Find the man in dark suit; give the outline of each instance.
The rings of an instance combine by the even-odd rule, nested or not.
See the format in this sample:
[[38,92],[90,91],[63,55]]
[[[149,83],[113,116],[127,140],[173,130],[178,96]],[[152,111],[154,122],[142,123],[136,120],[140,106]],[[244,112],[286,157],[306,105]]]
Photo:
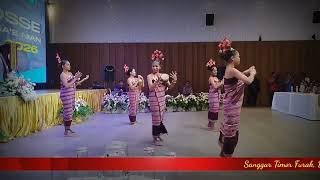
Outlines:
[[248,86],[248,95],[247,102],[249,106],[256,106],[257,100],[258,95],[260,91],[260,80],[255,77],[253,82]]

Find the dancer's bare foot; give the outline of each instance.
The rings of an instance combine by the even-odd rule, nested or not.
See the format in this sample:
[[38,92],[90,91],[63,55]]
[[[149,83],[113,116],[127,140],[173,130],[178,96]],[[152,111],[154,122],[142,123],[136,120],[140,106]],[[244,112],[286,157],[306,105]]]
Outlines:
[[161,140],[160,142],[158,139],[158,137],[156,137],[155,139],[154,137],[153,144],[157,146],[162,146]]
[[221,157],[225,157],[223,151],[221,151],[219,155]]
[[67,137],[72,137],[72,134],[68,132],[70,131],[68,130],[64,132],[64,136]]
[[220,131],[218,130],[220,129],[214,126],[208,129],[211,131],[216,132]]
[[155,140],[154,145],[159,146],[163,146],[163,145],[160,141],[156,141]]
[[163,142],[163,140],[159,135],[158,139],[159,141]]
[[227,154],[223,153],[223,151],[220,152],[220,157],[227,158],[231,158],[232,156],[232,154]]
[[76,133],[70,129],[67,130],[71,132],[72,133]]

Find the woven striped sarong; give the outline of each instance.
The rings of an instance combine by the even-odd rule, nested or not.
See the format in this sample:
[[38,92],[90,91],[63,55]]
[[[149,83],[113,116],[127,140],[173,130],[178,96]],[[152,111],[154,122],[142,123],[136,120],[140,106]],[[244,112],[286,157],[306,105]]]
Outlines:
[[153,130],[152,128],[153,134],[154,136],[158,136],[158,135],[167,133],[167,131],[165,127],[162,122],[163,120],[164,114],[166,107],[165,94],[166,86],[165,86],[161,84],[157,87],[156,87],[154,91],[150,91],[149,94],[150,109],[152,114],[152,120]]
[[129,118],[131,123],[132,121],[132,123],[136,121],[136,117],[139,106],[139,100],[140,94],[140,90],[136,89],[137,90],[132,90],[130,89],[128,93],[130,107],[129,105]]
[[208,98],[209,103],[208,120],[212,122],[216,122],[218,120],[219,104],[219,93],[218,89],[215,89],[211,84],[210,86]]
[[237,81],[239,80],[235,78],[226,79],[225,77],[224,82],[225,95],[224,100],[224,119],[220,127],[220,134],[219,141],[222,145],[223,143],[222,152],[225,154],[233,154],[233,153],[238,141],[239,132],[240,118],[240,114],[243,101],[244,91],[245,84],[241,81]]
[[[60,97],[63,105],[63,118],[65,126],[70,126],[72,121],[73,114],[75,106],[75,93],[76,89],[74,84],[74,86],[69,88],[65,87],[64,86],[61,81]],[[68,82],[72,81],[74,77],[73,76],[69,76],[68,78]]]

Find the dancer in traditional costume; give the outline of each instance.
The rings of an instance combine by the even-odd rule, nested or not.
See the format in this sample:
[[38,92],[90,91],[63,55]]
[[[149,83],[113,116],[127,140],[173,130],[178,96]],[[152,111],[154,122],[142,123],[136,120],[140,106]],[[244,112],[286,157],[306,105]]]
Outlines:
[[63,106],[63,117],[65,129],[64,135],[68,137],[69,133],[73,133],[75,132],[71,130],[71,126],[73,114],[75,107],[75,98],[76,86],[81,84],[83,82],[89,78],[89,75],[85,75],[87,76],[81,80],[80,79],[82,75],[82,73],[78,71],[74,76],[70,71],[71,68],[70,63],[68,60],[61,60],[60,56],[57,53],[57,59],[63,70],[60,75],[60,81],[61,85],[60,96]]
[[232,157],[233,154],[238,141],[239,134],[240,116],[243,99],[245,85],[248,85],[252,83],[256,74],[255,66],[252,66],[244,72],[240,72],[236,67],[240,64],[240,56],[239,52],[231,47],[231,41],[225,38],[219,45],[220,51],[219,51],[221,58],[227,62],[227,65],[224,76],[224,88],[225,92],[224,101],[224,119],[220,126],[220,130],[219,145],[221,146],[221,150],[220,157]]
[[220,81],[217,77],[217,69],[215,61],[212,60],[214,59],[210,59],[207,63],[206,65],[207,69],[211,72],[211,74],[208,81],[209,81],[209,94],[208,99],[209,103],[208,120],[208,126],[209,130],[219,131],[218,130],[216,126],[215,126],[218,119],[219,105],[219,91],[223,85],[223,81]]
[[132,125],[136,123],[136,119],[137,113],[139,107],[139,103],[141,90],[144,86],[144,80],[142,76],[140,75],[137,76],[136,73],[135,69],[132,69],[130,68],[126,65],[124,65],[124,68],[125,72],[129,77],[127,80],[127,81],[129,88],[128,97],[129,95],[129,105],[130,103],[129,110],[129,118],[130,122]]
[[[152,58],[152,73],[147,76],[148,85],[149,89],[149,95],[150,107],[152,115],[152,129],[153,141],[155,145],[161,145],[163,140],[161,137],[162,134],[166,134],[168,133],[163,123],[164,113],[166,109],[165,90],[172,88],[176,84],[177,80],[177,73],[175,72],[170,73],[170,76],[168,74],[160,73],[161,66],[160,65],[160,61],[164,60],[164,56],[162,52],[158,50],[155,50],[152,55],[151,60]],[[169,81],[169,76],[173,80]]]

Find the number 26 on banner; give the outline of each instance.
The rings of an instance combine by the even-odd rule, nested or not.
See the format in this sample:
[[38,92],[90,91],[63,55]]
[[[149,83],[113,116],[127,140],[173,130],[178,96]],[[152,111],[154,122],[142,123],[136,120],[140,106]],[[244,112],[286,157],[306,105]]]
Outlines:
[[26,52],[36,54],[38,53],[38,46],[33,45],[31,44],[27,44],[20,42],[15,42],[10,40],[6,40],[8,41],[6,42],[15,43],[19,46],[17,46],[17,50]]

